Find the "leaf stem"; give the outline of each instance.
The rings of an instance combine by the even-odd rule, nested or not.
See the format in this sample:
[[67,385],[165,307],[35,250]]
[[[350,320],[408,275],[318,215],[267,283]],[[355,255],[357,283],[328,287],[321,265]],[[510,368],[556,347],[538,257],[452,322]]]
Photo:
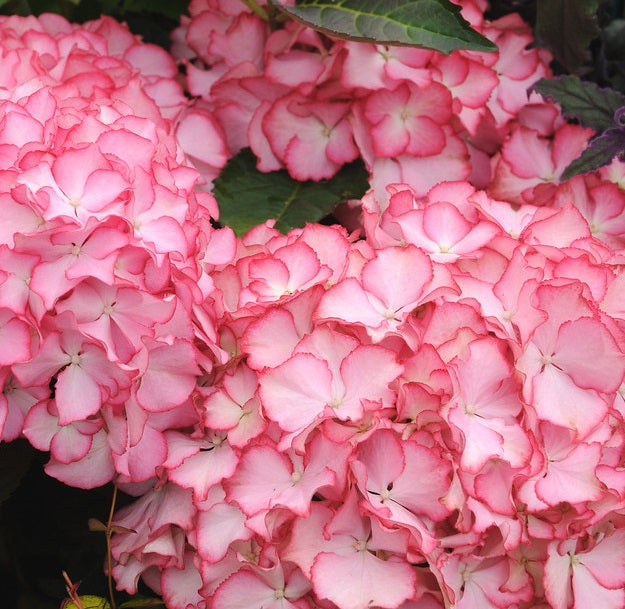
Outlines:
[[262,7],[254,0],[242,0],[242,2],[248,6],[255,14],[265,21],[269,21],[269,16],[266,10]]
[[116,609],[115,599],[113,589],[112,566],[111,538],[112,534],[112,522],[115,509],[117,494],[117,486],[113,485],[113,494],[106,526],[105,537],[106,535],[106,552],[107,568],[108,592],[110,601],[111,609]]
[[[66,590],[68,595],[68,599],[75,605],[76,609],[84,609],[82,602],[77,592],[79,584],[74,584],[71,580],[66,572],[62,570],[62,575],[66,583]],[[62,609],[68,601],[67,599],[61,605]]]

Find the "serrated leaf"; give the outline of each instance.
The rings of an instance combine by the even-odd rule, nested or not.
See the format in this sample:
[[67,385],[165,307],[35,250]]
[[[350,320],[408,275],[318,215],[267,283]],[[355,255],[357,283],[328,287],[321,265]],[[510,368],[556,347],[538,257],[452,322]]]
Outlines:
[[332,37],[373,42],[380,44],[417,46],[436,50],[447,54],[458,49],[468,49],[482,51],[495,51],[498,47],[470,27],[460,14],[460,7],[446,0],[300,0],[296,6],[289,7],[273,2],[278,8],[293,18]]
[[583,126],[592,128],[596,131],[601,132],[615,126],[614,116],[617,110],[625,105],[625,95],[610,88],[601,88],[595,83],[583,81],[576,76],[567,75],[552,79],[542,78],[532,88],[546,98],[550,98],[561,106],[563,114],[568,117],[577,119]]
[[276,219],[275,228],[284,232],[296,227],[302,227],[308,222],[316,222],[328,214],[343,200],[361,198],[368,188],[368,175],[361,160],[345,166],[330,180],[299,182],[290,177],[286,170],[264,173],[256,170],[256,157],[247,147],[228,162],[214,183],[214,194],[220,207],[220,222],[230,227],[239,236],[245,234],[249,229],[270,219]]
[[574,72],[590,59],[589,45],[592,40],[598,37],[599,31],[596,15],[600,0],[538,0],[537,7],[535,33],[537,40],[542,46],[546,46],[553,54],[555,59],[569,72]]
[[569,164],[561,176],[565,180],[577,175],[595,170],[610,163],[617,156],[622,156],[625,152],[625,128],[620,128],[616,127],[608,130],[601,135],[593,139],[579,157]]

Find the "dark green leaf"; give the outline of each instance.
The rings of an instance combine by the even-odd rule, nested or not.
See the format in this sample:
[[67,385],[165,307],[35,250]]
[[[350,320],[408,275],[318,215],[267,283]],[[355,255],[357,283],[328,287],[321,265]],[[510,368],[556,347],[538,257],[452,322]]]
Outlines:
[[469,49],[483,51],[496,51],[496,45],[472,29],[460,14],[460,7],[446,0],[302,0],[293,7],[286,7],[274,2],[285,13],[306,25],[338,38],[375,42],[380,44],[417,46],[436,50],[447,54],[456,49]]
[[24,441],[15,441],[8,443],[0,443],[0,504],[6,500],[15,490],[18,486],[22,478],[28,470],[34,456],[34,450]]
[[598,37],[599,31],[596,15],[600,0],[538,0],[535,32],[537,40],[542,46],[546,46],[553,54],[555,59],[570,72],[574,72],[590,59],[589,45],[592,40]]
[[600,132],[615,126],[614,117],[616,111],[625,105],[625,95],[608,88],[601,88],[594,83],[580,80],[577,76],[567,76],[551,79],[541,79],[532,88],[546,98],[550,98],[561,106],[563,114],[568,117],[577,119],[583,126],[588,127]]
[[285,170],[268,173],[262,173],[256,169],[256,158],[249,149],[245,149],[229,161],[214,183],[214,194],[220,207],[220,222],[231,227],[238,236],[242,235],[254,226],[272,218],[276,219],[275,227],[283,233],[293,228],[303,226],[308,222],[316,222],[328,214],[343,200],[362,197],[368,188],[367,173],[360,160],[345,166],[330,180],[299,182],[290,177]]
[[610,163],[617,156],[621,156],[625,151],[625,128],[618,128],[609,129],[609,130],[592,140],[582,154],[568,166],[562,175],[562,179],[566,180],[576,175],[595,170]]

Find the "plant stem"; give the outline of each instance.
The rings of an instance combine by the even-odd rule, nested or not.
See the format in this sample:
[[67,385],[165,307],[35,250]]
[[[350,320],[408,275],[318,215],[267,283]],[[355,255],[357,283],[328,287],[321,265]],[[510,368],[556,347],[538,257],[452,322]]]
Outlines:
[[112,566],[111,540],[112,532],[112,522],[114,514],[117,494],[117,486],[114,484],[112,500],[106,525],[106,552],[107,566],[108,588],[108,592],[110,601],[111,609],[116,609],[116,606],[113,589]]
[[269,16],[266,10],[262,7],[254,0],[242,0],[252,11],[262,19],[266,21],[269,21]]

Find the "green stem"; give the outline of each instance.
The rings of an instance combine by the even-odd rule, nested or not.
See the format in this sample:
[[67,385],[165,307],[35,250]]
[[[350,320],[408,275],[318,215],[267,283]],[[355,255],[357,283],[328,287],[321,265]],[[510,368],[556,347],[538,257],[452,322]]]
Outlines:
[[112,566],[111,538],[112,534],[112,522],[115,509],[117,494],[117,486],[114,484],[110,509],[106,526],[106,551],[108,583],[108,592],[110,601],[111,609],[116,609],[115,599],[113,589]]
[[262,7],[254,0],[242,0],[252,11],[262,19],[266,21],[269,21],[269,16],[266,10]]

